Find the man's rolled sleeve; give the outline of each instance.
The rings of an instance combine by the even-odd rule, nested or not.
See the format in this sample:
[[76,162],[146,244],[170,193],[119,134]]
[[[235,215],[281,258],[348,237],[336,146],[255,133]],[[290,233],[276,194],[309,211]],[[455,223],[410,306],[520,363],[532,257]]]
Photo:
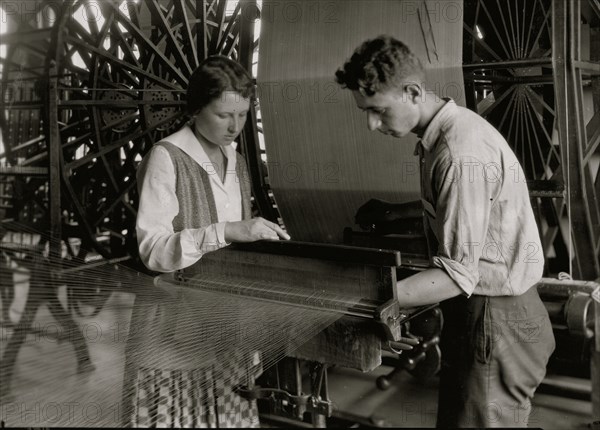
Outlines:
[[485,243],[490,217],[491,207],[497,194],[496,185],[485,179],[484,165],[474,157],[445,157],[441,163],[436,166],[433,187],[436,197],[436,236],[439,242],[437,255],[433,259],[433,264],[446,272],[467,296],[471,295],[479,281],[479,263]]
[[468,297],[472,294],[479,280],[479,273],[470,270],[460,263],[447,257],[435,256],[433,259],[433,265],[445,271],[452,280],[463,290],[464,294]]

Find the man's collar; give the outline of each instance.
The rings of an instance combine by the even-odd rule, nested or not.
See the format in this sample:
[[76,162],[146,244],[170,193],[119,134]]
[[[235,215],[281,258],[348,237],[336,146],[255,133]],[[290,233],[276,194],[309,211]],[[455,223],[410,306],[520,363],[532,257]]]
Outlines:
[[429,123],[421,139],[420,143],[426,151],[430,152],[435,145],[446,122],[450,117],[456,106],[456,104],[452,98],[443,98],[446,102]]

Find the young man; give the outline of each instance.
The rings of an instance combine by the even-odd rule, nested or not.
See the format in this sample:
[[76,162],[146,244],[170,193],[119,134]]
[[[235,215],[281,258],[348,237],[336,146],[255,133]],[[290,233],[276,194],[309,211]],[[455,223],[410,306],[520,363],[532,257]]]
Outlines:
[[336,74],[337,82],[352,92],[358,107],[366,112],[368,128],[399,138],[413,132],[421,139],[415,152],[420,157],[422,202],[428,239],[432,257],[431,268],[397,282],[397,297],[401,305],[407,307],[441,302],[445,321],[441,344],[443,363],[441,371],[437,427],[454,427],[527,426],[531,409],[530,400],[545,374],[547,362],[554,348],[554,339],[548,315],[535,286],[542,276],[544,258],[522,168],[506,141],[495,128],[474,112],[458,106],[450,99],[441,99],[425,89],[423,66],[406,45],[392,37],[382,36],[363,43]]

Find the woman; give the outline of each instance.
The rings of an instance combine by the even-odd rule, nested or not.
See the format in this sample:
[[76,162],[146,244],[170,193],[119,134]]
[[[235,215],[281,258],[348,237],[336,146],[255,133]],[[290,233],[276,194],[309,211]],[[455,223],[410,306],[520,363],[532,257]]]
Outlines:
[[214,56],[205,60],[191,76],[187,93],[187,112],[191,119],[182,129],[157,143],[145,158],[138,173],[140,196],[137,229],[140,256],[149,269],[162,272],[170,272],[187,267],[199,260],[204,253],[216,250],[232,242],[247,242],[263,239],[290,238],[279,226],[261,218],[250,219],[250,186],[244,161],[231,144],[243,129],[255,87],[252,79],[240,65],[226,57]]
[[[238,63],[221,56],[212,56],[203,61],[190,78],[187,94],[187,110],[190,120],[183,128],[154,145],[141,164],[138,173],[140,198],[136,229],[141,259],[149,269],[161,272],[172,272],[193,265],[206,253],[217,250],[233,242],[248,242],[264,239],[289,239],[288,235],[276,224],[261,218],[251,218],[250,199],[250,186],[244,161],[231,144],[243,129],[254,91],[253,80]],[[244,426],[258,426],[256,404],[237,397],[232,387],[222,381],[216,382],[224,367],[242,369],[257,364],[255,356],[251,365],[247,357],[233,357],[226,363],[207,360],[207,352],[194,350],[200,345],[192,340],[199,330],[193,328],[195,317],[187,302],[177,299],[178,292],[150,288],[136,296],[127,348],[124,390],[124,418],[133,426],[223,427]]]

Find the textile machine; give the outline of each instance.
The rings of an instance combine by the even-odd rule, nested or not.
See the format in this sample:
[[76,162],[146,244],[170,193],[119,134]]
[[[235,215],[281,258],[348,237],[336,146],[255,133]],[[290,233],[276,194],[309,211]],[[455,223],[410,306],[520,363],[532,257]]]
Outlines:
[[[435,373],[439,365],[439,353],[437,349],[441,319],[439,310],[433,306],[403,309],[396,299],[395,286],[398,277],[405,277],[422,269],[404,260],[400,251],[350,246],[288,241],[264,241],[250,244],[236,244],[206,255],[197,264],[178,273],[174,278],[163,275],[157,278],[159,285],[170,282],[225,294],[240,295],[257,300],[290,304],[304,308],[325,310],[343,315],[334,324],[299,348],[288,353],[290,357],[266,373],[260,382],[262,386],[251,389],[240,388],[245,396],[261,400],[272,413],[302,419],[305,412],[311,413],[314,424],[322,424],[334,411],[327,394],[326,369],[331,366],[342,366],[369,372],[381,364],[384,350],[401,355],[405,367],[422,375]],[[308,363],[311,382],[310,394],[305,394],[301,380],[303,363]],[[418,366],[420,362],[427,363],[423,369]],[[227,286],[223,287],[223,279],[227,279]],[[212,278],[220,281],[211,283]]]
[[[135,245],[135,173],[137,161],[151,145],[180,126],[183,85],[202,54],[220,53],[237,59],[256,72],[261,110],[253,107],[239,144],[248,162],[255,201],[262,216],[276,221],[280,216],[295,242],[268,242],[231,246],[206,256],[198,264],[180,273],[177,279],[158,278],[158,282],[190,283],[195,277],[229,277],[233,293],[339,313],[342,318],[279,364],[276,374],[264,374],[263,389],[246,393],[270,404],[269,413],[297,417],[311,411],[316,425],[333,412],[327,393],[326,367],[336,365],[368,371],[384,363],[395,369],[377,382],[384,390],[397,369],[406,369],[421,379],[434,374],[441,361],[437,341],[443,320],[437,307],[405,309],[395,302],[394,282],[427,267],[429,257],[420,220],[378,210],[355,219],[363,230],[350,229],[356,209],[371,197],[403,202],[419,196],[418,162],[412,154],[417,140],[411,135],[400,141],[368,131],[350,93],[333,83],[333,74],[359,43],[378,34],[390,34],[406,42],[423,60],[434,91],[482,114],[504,134],[512,147],[522,149],[528,178],[560,178],[565,187],[555,190],[547,179],[532,188],[546,252],[564,253],[571,238],[577,251],[563,257],[580,268],[574,275],[590,281],[598,276],[597,200],[583,173],[598,161],[586,136],[597,136],[598,120],[585,125],[579,114],[595,110],[577,103],[592,102],[590,78],[566,79],[588,62],[595,32],[588,9],[577,2],[526,2],[533,6],[514,11],[514,18],[532,23],[532,45],[523,47],[531,55],[525,61],[503,52],[514,35],[498,31],[485,15],[506,16],[499,3],[490,1],[332,2],[240,2],[232,13],[224,1],[200,2],[172,1],[128,2],[126,14],[113,2],[102,2],[101,22],[116,24],[84,32],[73,14],[87,9],[87,2],[78,0],[32,32],[31,22],[11,14],[3,44],[8,46],[2,78],[5,114],[0,120],[6,150],[3,156],[2,209],[13,207],[4,221],[27,219],[40,231],[39,218],[49,218],[51,249],[60,249],[60,238],[80,238],[79,259],[85,262],[88,244],[108,262],[119,260]],[[543,279],[537,287],[554,323],[557,348],[550,365],[563,372],[591,377],[595,420],[600,416],[600,296],[598,282]],[[532,134],[527,140],[504,117],[513,111]],[[561,231],[567,202],[577,228]],[[310,394],[306,394],[301,380],[302,366],[310,367]],[[25,336],[11,338],[9,349],[15,358]],[[90,278],[76,267],[67,277],[78,282]],[[591,395],[555,385],[554,389],[587,399]],[[24,313],[33,319],[40,300],[33,300]],[[542,103],[522,103],[523,90]],[[260,44],[253,27],[260,14]],[[80,294],[88,302],[97,302],[95,294]],[[576,41],[575,59],[566,40]],[[386,350],[402,352],[391,360]],[[98,296],[104,304],[110,291]],[[77,303],[77,289],[69,288]],[[10,278],[5,268],[0,277]]]
[[[596,351],[600,350],[600,286],[599,282],[565,279],[542,278],[536,287],[548,311],[552,324],[557,346],[548,367],[550,373],[588,378],[592,380],[592,392],[573,386],[552,378],[546,378],[537,391],[553,393],[569,397],[599,402],[600,380],[594,360],[598,360]],[[406,260],[411,259],[421,265],[428,258],[427,243],[424,236],[419,233],[423,232],[422,219],[407,214],[414,213],[415,205],[396,205],[385,202],[375,202],[371,205],[363,207],[356,215],[356,223],[360,225],[363,231],[355,231],[349,228],[344,230],[344,243],[368,247],[390,249],[402,249]],[[531,334],[535,337],[535,327],[531,327]],[[379,385],[385,389],[386,385]]]

